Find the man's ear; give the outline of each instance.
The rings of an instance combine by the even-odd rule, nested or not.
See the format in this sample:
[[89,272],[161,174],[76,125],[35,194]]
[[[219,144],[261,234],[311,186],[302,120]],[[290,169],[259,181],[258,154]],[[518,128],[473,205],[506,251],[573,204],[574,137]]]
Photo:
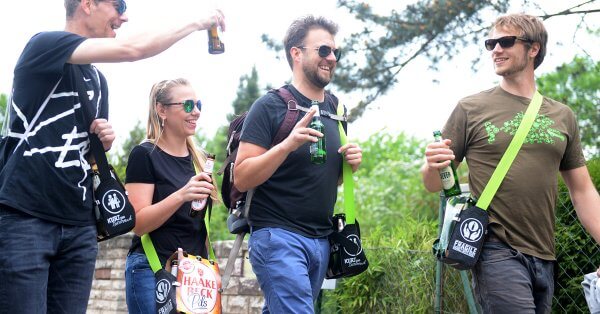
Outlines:
[[91,6],[96,3],[94,3],[94,0],[81,0],[80,2],[80,6],[84,12],[88,15],[92,14],[91,13]]
[[534,58],[539,54],[540,50],[540,43],[536,42],[535,42],[530,45],[530,50],[529,48],[528,55],[532,58]]

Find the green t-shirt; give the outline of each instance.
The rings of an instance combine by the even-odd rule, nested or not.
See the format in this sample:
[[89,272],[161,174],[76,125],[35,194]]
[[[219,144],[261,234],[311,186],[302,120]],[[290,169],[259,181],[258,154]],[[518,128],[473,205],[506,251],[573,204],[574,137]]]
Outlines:
[[[557,171],[577,168],[585,165],[576,119],[570,108],[554,100],[544,97],[542,105],[532,127],[506,176],[488,208],[491,231],[499,238],[521,252],[547,260],[555,260],[554,226],[555,220],[554,211],[557,195]],[[461,162],[465,157],[469,168],[469,180],[471,192],[476,197],[480,195],[513,137],[524,115],[530,99],[510,94],[498,86],[460,100],[443,128],[443,136],[452,140],[452,146],[457,162]]]

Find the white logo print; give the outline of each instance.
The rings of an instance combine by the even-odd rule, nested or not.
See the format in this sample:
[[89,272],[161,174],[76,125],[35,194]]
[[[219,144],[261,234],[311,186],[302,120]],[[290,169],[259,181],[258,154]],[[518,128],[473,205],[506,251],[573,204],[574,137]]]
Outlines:
[[346,254],[353,257],[359,255],[362,251],[362,247],[360,243],[360,240],[356,234],[351,234],[347,236],[347,239],[356,244],[356,246],[355,250],[350,250],[353,252],[348,252],[347,247],[343,247]]
[[159,303],[164,303],[168,298],[169,293],[171,289],[171,284],[168,280],[164,279],[161,279],[156,285],[156,301]]
[[469,218],[464,221],[461,225],[461,229],[460,229],[462,237],[466,240],[470,242],[475,242],[479,240],[483,235],[483,226],[479,220],[473,218]]
[[125,199],[122,193],[117,190],[112,189],[108,191],[103,195],[102,200],[103,205],[109,212],[113,214],[117,214],[121,212],[124,208],[125,203]]

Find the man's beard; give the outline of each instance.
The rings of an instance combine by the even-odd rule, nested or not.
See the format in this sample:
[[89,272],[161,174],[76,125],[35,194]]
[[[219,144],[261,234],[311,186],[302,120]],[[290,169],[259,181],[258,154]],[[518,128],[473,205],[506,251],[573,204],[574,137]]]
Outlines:
[[[507,77],[520,72],[527,68],[529,61],[528,63],[527,54],[527,50],[522,57],[524,57],[521,59],[516,61],[520,61],[517,63],[513,63],[509,68],[501,70],[500,72],[496,71],[496,74],[503,77]],[[512,60],[516,60],[513,57]]]
[[309,82],[310,82],[317,87],[322,89],[326,87],[330,82],[332,77],[333,77],[333,73],[334,72],[330,71],[331,77],[324,77],[319,75],[319,69],[313,70],[313,68],[306,65],[303,65],[303,71],[305,75]]

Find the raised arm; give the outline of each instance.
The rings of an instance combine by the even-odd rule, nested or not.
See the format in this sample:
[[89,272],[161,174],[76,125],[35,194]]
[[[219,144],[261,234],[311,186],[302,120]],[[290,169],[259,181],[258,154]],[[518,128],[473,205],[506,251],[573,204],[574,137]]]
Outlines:
[[163,31],[145,33],[126,38],[90,38],[86,40],[77,47],[67,62],[74,64],[105,63],[111,63],[132,61],[136,61],[154,56],[164,51],[183,38],[196,31],[209,29],[212,25],[219,25],[224,31],[225,27],[224,15],[218,10],[210,16]]

